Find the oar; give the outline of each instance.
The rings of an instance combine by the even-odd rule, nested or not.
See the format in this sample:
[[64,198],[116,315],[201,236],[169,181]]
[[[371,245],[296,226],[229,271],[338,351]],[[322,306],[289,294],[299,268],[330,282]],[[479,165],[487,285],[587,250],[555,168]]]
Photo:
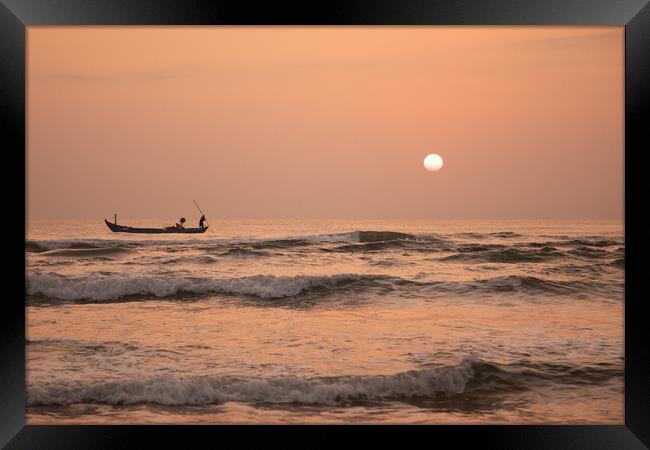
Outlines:
[[[204,214],[198,204],[197,204],[195,200],[193,200],[193,201],[202,215],[203,217],[204,215]],[[214,233],[214,232],[206,219],[205,221],[212,233]]]

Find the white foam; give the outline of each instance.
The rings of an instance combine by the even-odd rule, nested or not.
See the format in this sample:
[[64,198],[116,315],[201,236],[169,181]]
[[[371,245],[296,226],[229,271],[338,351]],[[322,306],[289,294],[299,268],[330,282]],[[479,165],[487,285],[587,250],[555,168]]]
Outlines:
[[352,274],[343,274],[327,276],[308,276],[304,275],[292,276],[259,275],[241,278],[225,279],[194,278],[180,277],[169,278],[158,276],[124,274],[72,276],[63,276],[53,273],[34,273],[27,278],[27,290],[29,294],[64,300],[108,300],[139,295],[150,295],[156,297],[167,297],[180,293],[201,294],[218,293],[254,296],[267,299],[291,297],[316,287],[331,287],[342,283],[362,280],[364,276]]
[[433,398],[437,395],[461,394],[474,374],[473,365],[480,361],[471,355],[456,366],[451,366],[402,372],[391,375],[334,377],[306,379],[295,377],[280,377],[245,379],[228,377],[178,378],[163,376],[148,379],[97,383],[93,384],[53,383],[29,386],[27,396],[28,405],[54,405],[84,403],[126,404],[153,403],[168,405],[196,405],[229,402],[246,402],[321,404],[329,405],[346,404],[355,401],[376,401],[411,398]]

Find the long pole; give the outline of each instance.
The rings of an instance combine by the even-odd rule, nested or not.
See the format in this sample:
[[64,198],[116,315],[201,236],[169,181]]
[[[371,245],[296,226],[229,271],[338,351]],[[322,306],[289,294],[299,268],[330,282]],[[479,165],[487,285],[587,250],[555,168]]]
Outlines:
[[[204,217],[204,214],[199,206],[195,200],[193,200],[197,208]],[[208,226],[208,227],[213,234],[214,232],[206,219],[205,221]]]

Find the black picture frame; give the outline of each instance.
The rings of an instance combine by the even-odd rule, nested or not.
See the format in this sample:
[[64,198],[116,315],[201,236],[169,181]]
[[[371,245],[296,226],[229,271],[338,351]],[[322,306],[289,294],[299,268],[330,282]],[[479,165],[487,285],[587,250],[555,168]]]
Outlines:
[[[382,440],[388,432],[405,438],[414,431],[431,436],[424,439],[449,439],[457,446],[469,443],[505,448],[633,449],[650,447],[650,347],[645,323],[643,281],[647,275],[642,262],[647,248],[648,223],[643,206],[636,202],[638,192],[645,192],[642,159],[648,143],[650,75],[650,7],[647,0],[574,0],[552,1],[518,0],[459,0],[363,1],[359,0],[291,3],[263,2],[253,5],[244,2],[197,0],[0,0],[0,122],[6,126],[3,141],[5,173],[14,172],[25,177],[26,133],[25,74],[26,27],[44,25],[491,25],[625,25],[625,334],[625,424],[620,426],[464,426],[360,427],[363,433]],[[227,430],[242,443],[259,438],[260,433],[271,438],[287,430],[308,432],[311,440],[338,445],[338,436],[329,433],[332,428],[349,433],[352,427],[256,427],[253,434],[250,427],[186,426],[25,426],[25,303],[16,300],[25,297],[25,266],[10,260],[5,269],[5,283],[16,290],[16,296],[8,293],[0,301],[2,310],[0,381],[0,444],[12,448],[106,448],[139,446],[135,437],[153,442],[182,442],[186,448],[198,437],[217,446]],[[11,194],[17,190],[15,178],[6,177],[4,184],[5,200],[12,200],[11,229],[25,237],[27,198]],[[12,245],[8,255],[25,258],[19,239],[7,236]]]

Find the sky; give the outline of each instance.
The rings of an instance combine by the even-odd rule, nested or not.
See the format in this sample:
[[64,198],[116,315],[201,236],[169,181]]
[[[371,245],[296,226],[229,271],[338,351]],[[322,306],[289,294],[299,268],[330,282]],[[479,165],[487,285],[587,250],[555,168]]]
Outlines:
[[[361,27],[27,27],[27,220],[111,218],[116,211],[126,225],[129,218],[175,218],[195,214],[194,198],[211,219],[622,219],[624,200],[624,27]],[[431,152],[441,155],[445,164],[437,173],[424,170],[423,158]]]

